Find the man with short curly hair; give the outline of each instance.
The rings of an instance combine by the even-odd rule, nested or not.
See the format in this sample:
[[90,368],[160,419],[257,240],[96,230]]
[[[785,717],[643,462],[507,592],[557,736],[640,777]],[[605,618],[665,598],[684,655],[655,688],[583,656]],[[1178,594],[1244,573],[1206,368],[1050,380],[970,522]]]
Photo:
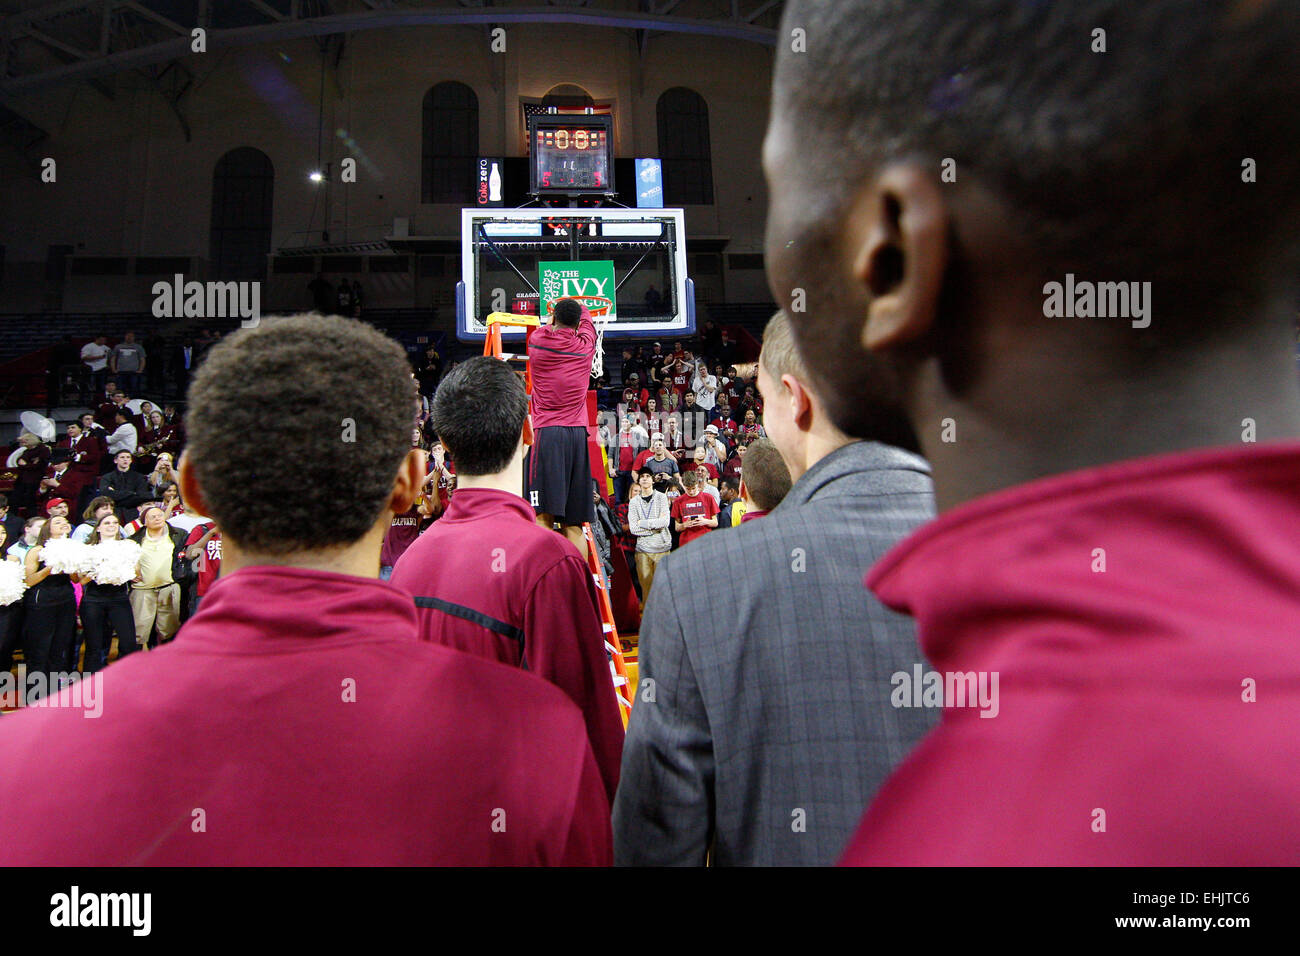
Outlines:
[[[424,452],[409,446],[417,390],[402,348],[370,326],[338,317],[296,316],[237,331],[211,350],[188,392],[190,443],[179,467],[185,502],[215,520],[223,536],[222,573],[173,643],[110,665],[102,674],[103,712],[87,722],[66,691],[59,705],[8,716],[0,740],[0,865],[494,865],[607,864],[612,859],[608,803],[579,711],[562,691],[529,674],[420,641],[412,597],[377,579],[381,542],[394,514],[407,511],[425,480]],[[210,826],[196,827],[198,807]]]

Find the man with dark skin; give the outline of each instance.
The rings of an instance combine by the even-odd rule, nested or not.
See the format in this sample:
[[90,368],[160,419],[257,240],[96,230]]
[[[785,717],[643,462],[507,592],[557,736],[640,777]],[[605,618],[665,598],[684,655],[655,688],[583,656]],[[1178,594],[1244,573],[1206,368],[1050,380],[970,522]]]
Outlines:
[[[939,517],[872,567],[866,582],[889,606],[915,615],[922,648],[937,670],[1002,674],[1001,720],[956,719],[948,697],[943,722],[879,792],[844,860],[855,863],[1278,864],[1300,852],[1300,828],[1290,814],[1263,812],[1300,800],[1297,692],[1282,692],[1266,715],[1233,687],[1216,696],[1215,675],[1274,681],[1294,671],[1292,628],[1300,608],[1294,496],[1273,493],[1300,473],[1300,400],[1294,361],[1300,162],[1299,77],[1291,61],[1300,25],[1287,3],[1078,2],[1043,6],[996,0],[964,7],[934,1],[797,0],[786,5],[782,32],[806,31],[807,53],[779,49],[764,164],[772,195],[766,247],[768,279],[835,423],[850,435],[903,444],[914,438],[933,466]],[[1125,285],[1124,307],[1106,313],[1053,311],[1050,296],[1079,283]],[[1247,752],[1262,770],[1234,790],[1228,752]],[[1123,832],[1102,820],[1087,806],[1122,813]],[[835,157],[832,174],[809,156]],[[1194,596],[1213,580],[1213,602]]]

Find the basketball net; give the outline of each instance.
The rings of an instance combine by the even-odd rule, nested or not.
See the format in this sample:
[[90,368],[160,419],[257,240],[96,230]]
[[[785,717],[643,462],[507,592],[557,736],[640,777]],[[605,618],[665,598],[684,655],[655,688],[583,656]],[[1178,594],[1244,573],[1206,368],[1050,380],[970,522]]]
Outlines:
[[603,373],[603,337],[606,326],[613,321],[607,315],[608,305],[606,307],[591,311],[591,316],[596,332],[595,348],[590,375],[594,379],[599,378]]

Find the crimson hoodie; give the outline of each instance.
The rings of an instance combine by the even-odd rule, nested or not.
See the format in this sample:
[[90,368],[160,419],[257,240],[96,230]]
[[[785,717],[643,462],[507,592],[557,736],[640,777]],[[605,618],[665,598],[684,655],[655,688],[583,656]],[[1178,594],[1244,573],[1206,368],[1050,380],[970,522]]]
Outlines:
[[[952,510],[895,546],[868,574],[867,583],[886,605],[916,617],[920,644],[935,673],[985,675],[991,706],[959,706],[956,690],[940,724],[882,787],[842,860],[849,865],[1116,865],[1199,866],[1294,865],[1300,858],[1300,666],[1295,632],[1300,613],[1300,500],[1300,442],[1204,450],[1135,460],[1053,476],[984,496]],[[895,694],[915,682],[904,674]]]
[[420,619],[420,635],[426,640],[531,671],[563,689],[584,714],[588,736],[611,802],[618,784],[624,732],[606,650],[593,579],[585,561],[566,537],[537,525],[531,507],[516,494],[485,488],[460,488],[442,517],[411,544],[395,565],[390,584],[414,595]]
[[573,426],[588,427],[587,395],[596,336],[589,310],[584,305],[577,329],[553,324],[536,328],[529,339],[528,360],[532,378],[532,423],[535,428],[554,426]]
[[[147,654],[130,655],[97,674],[103,713],[96,720],[74,707],[34,707],[5,717],[0,739],[0,865],[607,865],[613,861],[609,807],[577,708],[560,691],[529,674],[420,641],[410,597],[377,580],[288,567],[252,567],[220,577],[175,641]],[[70,704],[72,687],[57,698]]]

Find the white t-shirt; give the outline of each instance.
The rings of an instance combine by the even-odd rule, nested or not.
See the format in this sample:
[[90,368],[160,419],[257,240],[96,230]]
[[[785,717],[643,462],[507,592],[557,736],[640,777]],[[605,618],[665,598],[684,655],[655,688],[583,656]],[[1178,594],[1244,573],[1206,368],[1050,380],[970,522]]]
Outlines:
[[125,450],[134,454],[138,446],[138,435],[135,426],[129,423],[124,423],[108,436],[106,440],[109,453],[114,456],[118,453]]
[[103,370],[107,364],[107,358],[111,350],[106,345],[100,346],[93,341],[83,346],[80,355],[82,361],[93,371]]

